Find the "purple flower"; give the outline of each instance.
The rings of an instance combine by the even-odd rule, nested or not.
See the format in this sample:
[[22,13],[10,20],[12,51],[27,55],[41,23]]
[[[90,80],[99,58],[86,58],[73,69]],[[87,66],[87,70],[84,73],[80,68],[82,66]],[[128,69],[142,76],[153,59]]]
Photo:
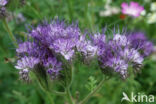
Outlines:
[[51,46],[50,44],[50,49],[55,49],[55,52],[58,53],[59,53],[63,56],[64,56],[65,59],[70,60],[74,54],[75,50],[74,49],[75,45],[76,45],[74,40],[72,41],[71,39],[67,39],[61,38],[60,39],[54,40],[53,44]]
[[[80,33],[81,34],[79,29],[78,26],[74,25],[75,24],[70,25],[66,25],[63,21],[60,21],[56,20],[58,21],[53,21],[49,24],[45,24],[37,26],[37,28],[35,28],[29,33],[29,37],[32,38],[32,43],[31,41],[27,41],[19,44],[19,46],[16,50],[19,60],[18,59],[17,64],[15,67],[18,69],[33,69],[34,65],[39,64],[45,68],[43,69],[46,69],[48,76],[49,74],[52,79],[55,79],[59,74],[62,69],[62,62],[59,61],[60,57],[64,57],[67,61],[72,59],[72,58],[74,55],[79,42],[80,37]],[[88,50],[92,50],[94,49],[88,48]]]
[[80,36],[80,38],[78,42],[77,43],[77,47],[76,45],[78,52],[81,52],[84,56],[89,57],[94,57],[96,54],[97,50],[97,46],[95,46],[95,45],[90,42],[92,41],[87,40],[85,37],[85,35],[81,35],[83,36]]
[[62,69],[62,63],[57,61],[57,59],[55,58],[48,58],[48,60],[45,64],[45,65],[48,69],[47,72],[53,80],[54,79],[55,79],[59,73]]
[[116,72],[120,74],[121,75],[123,76],[121,77],[125,79],[127,76],[128,69],[127,71],[128,67],[128,63],[127,63],[122,59],[121,59],[118,57],[112,57],[114,58],[110,58],[109,61],[107,61],[106,65],[104,65],[112,69]]
[[140,16],[141,13],[144,9],[144,7],[139,5],[137,2],[132,2],[134,1],[130,2],[130,5],[126,4],[128,3],[123,2],[121,5],[122,9],[122,13],[125,14],[129,15],[130,16],[136,17]]
[[94,36],[90,38],[94,41],[92,42],[97,45],[101,43],[105,43],[106,41],[106,36],[104,34],[96,33],[98,34],[94,34]]
[[33,50],[34,47],[35,49],[35,44],[31,42],[26,42],[19,44],[19,46],[16,50],[17,53],[23,53],[27,52],[27,53],[32,50]]
[[106,37],[105,34],[96,33],[96,35],[95,33],[92,37],[91,35],[91,40],[93,43],[95,48],[96,47],[97,48],[96,51],[97,55],[103,54],[104,50],[103,50],[106,44],[105,45],[106,41]]
[[0,0],[0,6],[4,6],[9,2],[7,0]]
[[139,32],[135,32],[129,35],[127,35],[127,37],[131,43],[131,46],[135,49],[140,51],[140,53],[143,57],[148,56],[152,53],[153,49],[153,45],[152,42],[148,41],[144,34],[145,33]]
[[57,21],[52,21],[51,24],[40,26],[39,26],[30,33],[30,37],[31,35],[34,39],[38,41],[42,44],[46,46],[53,51],[57,53],[60,53],[66,60],[70,60],[74,54],[75,53],[74,49],[76,46],[78,39],[80,35],[80,31],[78,27],[77,26],[73,24],[68,26],[63,22]]
[[17,65],[14,67],[17,69],[33,69],[35,65],[39,63],[41,61],[37,58],[33,57],[22,57],[21,59],[17,61]]
[[122,51],[121,51],[120,55],[121,53],[121,57],[123,57],[127,62],[131,62],[136,64],[134,65],[142,65],[142,63],[144,59],[143,58],[138,51],[133,48],[126,48]]
[[129,45],[129,42],[125,35],[115,34],[113,38],[113,42],[112,40],[113,44],[116,44],[120,46],[125,46]]
[[[112,71],[116,72],[120,74],[123,79],[127,78],[128,74],[128,67],[132,65],[133,66],[137,67],[136,69],[138,70],[142,64],[143,60],[143,58],[137,50],[132,47],[131,48],[131,44],[129,40],[126,35],[115,34],[112,38],[107,41],[106,40],[101,38],[97,38],[97,36],[94,36],[94,39],[92,39],[97,41],[93,41],[94,43],[98,48],[97,53],[99,62],[101,66],[103,71]],[[98,37],[104,37],[104,35],[98,35]],[[102,39],[103,41],[100,40]],[[135,71],[135,68],[134,69]]]

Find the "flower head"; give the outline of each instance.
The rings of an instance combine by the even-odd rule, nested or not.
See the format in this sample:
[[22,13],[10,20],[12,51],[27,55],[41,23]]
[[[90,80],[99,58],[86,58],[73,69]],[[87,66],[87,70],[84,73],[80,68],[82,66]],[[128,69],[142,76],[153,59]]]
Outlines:
[[[139,69],[142,64],[143,60],[143,58],[140,54],[136,49],[132,47],[130,42],[126,35],[116,34],[109,40],[107,41],[104,40],[106,39],[98,38],[97,37],[97,35],[95,35],[93,40],[96,40],[94,43],[98,48],[97,53],[99,62],[103,71],[105,72],[109,71],[109,72],[113,71],[119,73],[123,79],[127,78],[128,74],[128,67],[132,65],[133,67],[135,66],[134,70],[135,72],[137,66],[137,70]],[[106,35],[100,35],[99,33],[98,37],[103,37]],[[98,43],[97,40],[97,39],[98,39]],[[102,39],[102,41],[100,40]]]
[[78,42],[76,47],[79,53],[80,51],[84,56],[91,57],[95,56],[97,51],[97,46],[93,45],[89,39],[88,41],[85,37],[85,35],[81,35],[83,36],[80,36],[80,38]]
[[27,52],[27,53],[32,50],[33,50],[34,47],[35,49],[35,44],[31,42],[27,42],[29,41],[19,44],[19,46],[16,50],[17,53],[23,53]]
[[52,50],[57,53],[60,53],[66,60],[70,60],[74,54],[74,49],[76,46],[80,33],[80,32],[79,28],[75,25],[74,24],[67,26],[64,22],[56,21],[52,21],[51,24],[40,26],[39,26],[30,33],[31,36],[42,44],[46,46],[51,50]]
[[130,5],[126,4],[128,3],[123,2],[121,5],[122,9],[122,13],[125,14],[130,15],[128,16],[136,17],[140,16],[141,13],[144,9],[144,7],[139,5],[137,2],[132,2],[134,1],[130,2]]
[[45,66],[49,67],[48,68],[47,72],[50,76],[53,80],[54,79],[58,76],[60,70],[61,72],[62,68],[61,65],[62,67],[62,63],[57,61],[57,59],[55,58],[49,58],[47,62],[46,61]]
[[135,49],[140,51],[140,53],[143,57],[147,56],[151,54],[153,50],[153,46],[152,42],[148,41],[145,35],[143,34],[145,33],[139,32],[135,32],[129,35],[127,35],[127,37],[131,43],[131,46]]
[[0,6],[4,6],[9,2],[7,0],[0,0]]
[[39,63],[40,60],[38,58],[32,57],[22,57],[21,59],[17,61],[17,65],[14,67],[17,69],[33,69],[35,65]]
[[[68,61],[67,62],[72,59],[76,51],[82,52],[86,56],[91,55],[89,56],[94,56],[96,53],[96,47],[87,40],[85,39],[87,38],[82,38],[80,30],[77,25],[71,24],[73,25],[67,25],[62,21],[54,20],[49,24],[45,24],[37,26],[37,28],[34,28],[29,34],[30,40],[19,44],[19,46],[16,50],[19,60],[18,59],[17,64],[15,67],[18,69],[25,69],[29,70],[34,68],[35,65],[41,66],[46,70],[47,74],[48,75],[53,79],[55,79],[59,74],[62,69],[62,65],[64,61]],[[62,59],[64,60],[62,63]]]
[[113,41],[111,41],[115,44],[118,44],[120,46],[125,46],[129,45],[129,42],[125,35],[115,34],[113,38]]

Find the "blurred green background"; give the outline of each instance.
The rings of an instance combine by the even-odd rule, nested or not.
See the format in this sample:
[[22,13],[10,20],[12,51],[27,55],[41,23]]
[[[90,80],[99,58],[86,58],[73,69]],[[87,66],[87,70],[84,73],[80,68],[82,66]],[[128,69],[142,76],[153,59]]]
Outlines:
[[[24,38],[27,31],[26,27],[30,24],[35,26],[40,23],[44,20],[48,20],[56,18],[64,19],[66,21],[72,22],[78,21],[80,27],[83,32],[87,29],[91,30],[92,32],[101,31],[104,26],[109,26],[108,32],[113,31],[114,25],[119,27],[121,31],[123,27],[128,29],[126,30],[135,31],[142,31],[146,33],[148,38],[155,43],[156,41],[156,23],[148,23],[149,19],[151,19],[149,14],[156,13],[150,10],[151,6],[151,3],[156,0],[133,0],[138,2],[145,7],[146,13],[137,18],[133,18],[121,19],[121,12],[107,16],[101,15],[102,11],[106,11],[106,5],[107,5],[121,9],[121,2],[130,2],[130,0],[113,0],[109,2],[111,0],[26,0],[26,4],[24,6],[20,6],[11,12],[7,19],[9,26],[18,40],[20,40]],[[0,23],[0,104],[50,104],[49,100],[45,94],[36,83],[25,83],[19,80],[18,71],[14,67],[16,55],[15,48],[10,40],[1,20]],[[122,80],[118,78],[113,78],[108,81],[106,81],[104,87],[89,100],[86,104],[121,104],[122,92],[126,92],[130,96],[131,92],[144,94],[149,95],[155,95],[155,104],[156,104],[156,53],[153,53],[150,58],[146,59],[144,63],[145,63],[140,73],[127,79],[128,80]],[[82,64],[78,64],[76,70],[76,76],[72,86],[72,95],[78,100],[80,100],[87,95],[89,91],[85,85],[90,82],[89,78],[90,76],[99,83],[99,77],[101,73],[94,64],[87,66],[83,66]],[[67,100],[64,97],[53,94],[52,95],[55,104],[67,104]],[[130,104],[126,100],[123,104]],[[146,103],[137,103],[140,104],[148,104]]]

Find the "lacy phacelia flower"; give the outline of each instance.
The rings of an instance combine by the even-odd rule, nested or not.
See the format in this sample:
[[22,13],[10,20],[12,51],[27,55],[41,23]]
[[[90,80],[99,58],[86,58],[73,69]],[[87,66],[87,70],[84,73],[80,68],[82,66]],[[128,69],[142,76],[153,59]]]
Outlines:
[[131,42],[131,46],[135,49],[140,51],[140,53],[143,57],[147,56],[151,54],[153,50],[153,46],[152,42],[148,41],[144,34],[145,33],[140,32],[136,32],[134,33],[133,33],[127,36],[130,42]]
[[19,48],[16,49],[16,52],[21,53],[30,52],[32,50],[34,50],[32,49],[36,47],[33,45],[36,45],[31,42],[25,42],[20,44],[19,43]]
[[[20,44],[16,51],[18,55],[19,59],[16,66],[17,69],[32,69],[34,68],[34,64],[38,64],[43,66],[47,71],[47,74],[50,75],[51,78],[54,79],[58,76],[59,73],[62,69],[62,62],[61,62],[57,59],[61,59],[62,60],[64,58],[67,61],[71,60],[75,54],[76,51],[83,53],[83,55],[88,56],[92,56],[96,55],[96,47],[80,33],[80,29],[75,25],[74,24],[67,26],[64,22],[56,21],[52,21],[50,24],[40,25],[36,28],[32,30],[29,34],[30,38],[32,38],[31,41],[27,41]],[[37,62],[39,63],[33,63],[37,61],[33,60],[33,59],[37,59],[38,60]],[[27,58],[31,58],[29,57],[33,58],[32,60],[28,60]],[[63,58],[59,58],[62,57],[64,57]]]
[[28,81],[29,79],[29,69],[33,69],[35,65],[37,65],[39,63],[39,59],[38,58],[30,57],[22,57],[21,59],[17,61],[17,66],[16,64],[15,68],[21,70],[19,71],[20,77],[20,78],[24,80],[24,81]]
[[93,45],[90,40],[86,40],[85,35],[81,35],[83,36],[80,36],[80,38],[78,42],[76,47],[78,51],[82,53],[82,54],[88,58],[88,57],[92,57],[96,55],[97,50],[97,46]]
[[30,57],[25,57],[21,58],[21,59],[17,61],[17,65],[14,67],[17,69],[30,69],[34,68],[35,65],[39,63],[39,59],[38,58]]
[[137,2],[130,2],[130,5],[127,4],[129,3],[125,3],[125,2],[121,4],[122,9],[122,13],[125,14],[126,14],[130,16],[136,17],[140,16],[141,13],[144,9],[144,7],[139,5]]
[[113,39],[112,43],[115,44],[119,45],[120,46],[125,46],[129,45],[129,41],[127,40],[126,36],[118,34],[116,34]]
[[30,34],[33,38],[39,41],[40,41],[40,43],[46,46],[51,50],[52,50],[57,53],[60,53],[66,60],[70,60],[74,54],[74,49],[76,46],[80,33],[80,32],[79,28],[75,25],[66,26],[64,22],[56,21],[58,22],[53,21],[51,24],[43,26],[39,26],[35,29]]
[[60,69],[61,71],[62,69],[61,65],[62,67],[62,63],[57,61],[57,59],[55,58],[49,58],[47,63],[45,63],[45,67],[46,65],[49,69],[48,68],[47,73],[52,77],[50,78],[55,79],[59,73]]
[[[99,35],[94,35],[93,42],[98,48],[97,53],[99,62],[101,66],[103,71],[106,72],[110,71],[110,73],[113,69],[113,71],[118,73],[125,79],[127,77],[128,73],[128,67],[132,65],[133,66],[135,70],[133,71],[139,70],[139,69],[141,66],[143,61],[143,57],[140,54],[136,49],[132,47],[130,42],[126,35],[115,34],[113,38],[107,41],[105,40],[105,36],[103,33],[102,35],[98,34]],[[102,38],[97,38],[97,37],[101,37]]]
[[113,68],[115,72],[117,72],[121,74],[122,76],[122,78],[126,78],[127,77],[127,73],[128,65],[124,60],[119,58],[120,57],[114,57],[110,59],[109,60],[105,65],[106,66],[108,67],[106,68],[110,67],[108,68]]
[[[17,66],[16,64],[15,68],[20,69],[22,69],[21,73],[22,73],[24,69],[26,69],[30,71],[32,70],[36,70],[33,68],[35,68],[34,66],[39,64],[43,66],[46,70],[47,68],[47,73],[52,79],[56,78],[59,73],[60,70],[62,70],[61,66],[61,62],[58,62],[55,56],[54,57],[54,53],[47,47],[43,45],[39,42],[35,41],[37,42],[27,42],[29,41],[19,44],[19,48],[16,49],[17,55],[18,53],[19,60],[17,62]],[[50,74],[49,75],[48,71],[50,69],[54,72]],[[21,76],[21,78],[25,78],[22,76]],[[19,74],[22,75],[23,75],[23,74]]]
[[9,2],[7,0],[0,0],[0,6],[4,6]]
[[141,57],[139,52],[133,48],[126,48],[122,51],[121,52],[120,54],[122,57],[123,58],[127,61],[132,61],[130,62],[137,63],[139,65],[141,65],[143,61],[143,57]]

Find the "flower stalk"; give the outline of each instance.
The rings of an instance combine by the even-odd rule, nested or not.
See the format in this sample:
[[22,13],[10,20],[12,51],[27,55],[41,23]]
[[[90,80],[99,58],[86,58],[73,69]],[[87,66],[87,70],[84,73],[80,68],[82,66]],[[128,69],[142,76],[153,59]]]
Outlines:
[[74,102],[72,98],[71,91],[70,93],[70,88],[68,87],[67,86],[66,91],[67,97],[69,101],[70,104],[74,104]]
[[74,66],[72,64],[71,69],[71,80],[69,84],[66,88],[66,94],[70,104],[75,104],[73,100],[73,98],[70,91],[70,88],[74,79]]
[[3,23],[7,32],[8,32],[10,38],[15,47],[19,46],[17,44],[17,43],[16,39],[13,34],[9,27],[7,22],[6,19],[3,19]]
[[46,90],[39,81],[38,79],[37,82],[42,90],[47,96],[49,100],[50,104],[54,104],[54,102],[49,91]]
[[93,91],[91,91],[82,101],[81,100],[79,104],[85,104],[85,101],[86,103],[89,99],[91,97],[99,90],[103,87],[105,80],[104,76],[103,79],[101,81]]
[[70,15],[70,19],[74,18],[73,17],[73,13],[75,13],[73,11],[72,0],[67,0],[68,7],[69,15]]

